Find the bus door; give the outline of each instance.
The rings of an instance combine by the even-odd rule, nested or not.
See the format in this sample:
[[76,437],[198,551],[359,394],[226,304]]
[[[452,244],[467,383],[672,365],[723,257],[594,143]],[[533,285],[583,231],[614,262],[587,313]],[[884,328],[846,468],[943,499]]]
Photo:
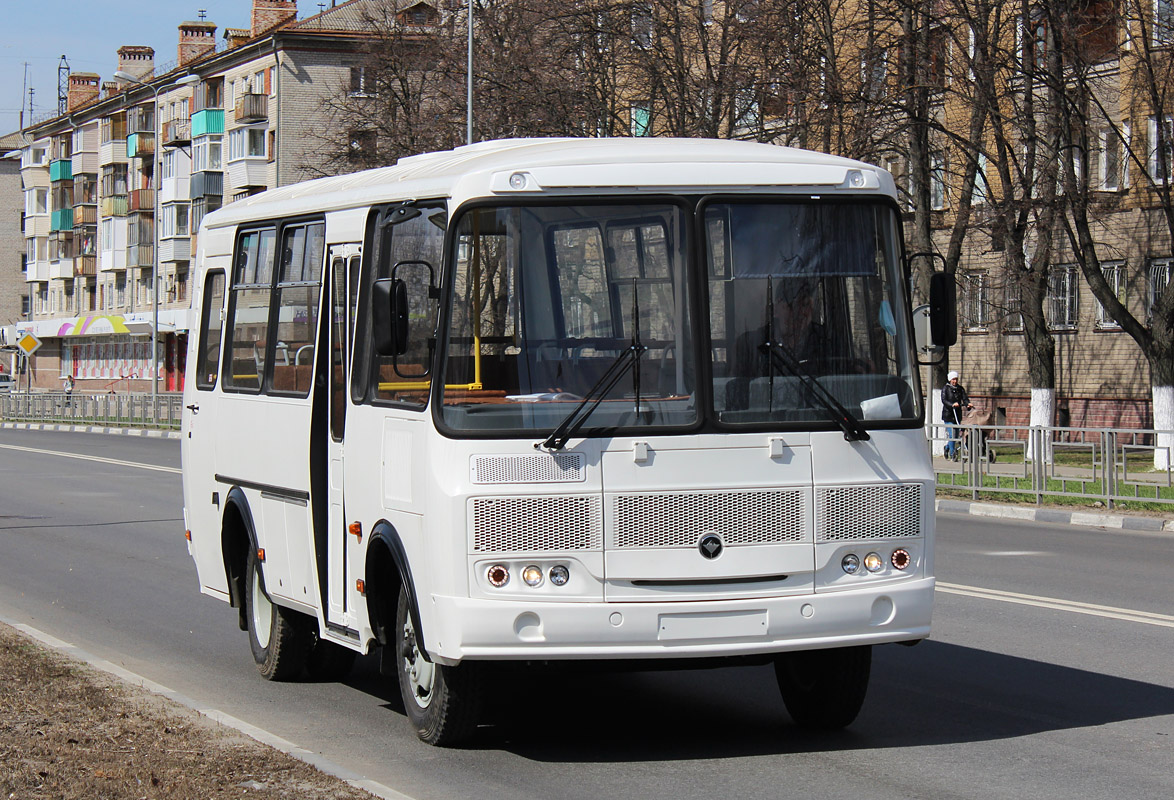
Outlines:
[[326,446],[327,542],[327,565],[328,581],[326,618],[328,625],[352,628],[354,621],[353,609],[348,607],[347,550],[359,547],[359,539],[348,535],[344,503],[344,458],[349,356],[355,315],[361,248],[360,244],[330,245],[328,261],[328,314],[324,316],[324,324],[329,326],[329,359],[327,403],[329,419],[329,434]]

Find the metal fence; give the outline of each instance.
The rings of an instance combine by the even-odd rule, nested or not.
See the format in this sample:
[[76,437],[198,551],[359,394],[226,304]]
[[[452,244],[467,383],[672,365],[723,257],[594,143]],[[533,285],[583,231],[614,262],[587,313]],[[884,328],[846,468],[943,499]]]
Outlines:
[[157,403],[151,394],[110,393],[100,394],[54,392],[18,392],[0,393],[0,421],[16,422],[103,425],[113,427],[180,429],[182,396],[178,393],[158,394]]
[[[957,432],[957,461],[940,456],[934,458],[938,487],[969,494],[974,499],[996,496],[1005,499],[1029,499],[1038,504],[1046,498],[1077,498],[1087,501],[1100,501],[1106,506],[1152,504],[1155,509],[1174,506],[1171,448],[1164,444],[1173,432],[1138,429],[1108,429],[982,425],[962,425]],[[949,440],[944,427],[936,428],[932,443],[937,453]]]

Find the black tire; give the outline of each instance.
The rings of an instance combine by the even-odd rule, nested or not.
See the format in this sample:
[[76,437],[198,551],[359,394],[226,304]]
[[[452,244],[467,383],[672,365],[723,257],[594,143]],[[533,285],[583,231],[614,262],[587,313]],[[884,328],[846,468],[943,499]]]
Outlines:
[[316,629],[311,634],[311,640],[306,659],[306,671],[310,681],[329,682],[341,681],[349,675],[357,656],[357,652],[332,642],[321,639]]
[[456,666],[433,664],[419,647],[413,621],[409,612],[409,600],[406,590],[401,587],[397,607],[394,640],[385,646],[394,648],[397,677],[406,713],[421,741],[436,746],[454,746],[468,739],[478,724],[482,703],[480,672],[475,664],[466,663]]
[[307,617],[272,602],[265,587],[263,574],[254,552],[248,558],[245,588],[246,619],[251,649],[258,671],[268,681],[287,681],[299,677],[305,667],[309,641],[307,630]]
[[852,723],[860,712],[867,692],[871,663],[871,646],[854,647],[786,653],[776,657],[774,666],[779,689],[789,714],[798,726],[815,730],[838,730]]

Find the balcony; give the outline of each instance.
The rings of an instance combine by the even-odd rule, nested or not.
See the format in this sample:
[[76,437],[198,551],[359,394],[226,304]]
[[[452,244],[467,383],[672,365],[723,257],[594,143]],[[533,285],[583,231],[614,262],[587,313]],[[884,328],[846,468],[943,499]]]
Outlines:
[[103,143],[100,147],[99,154],[99,164],[104,165],[126,163],[127,142],[124,138]]
[[191,121],[191,134],[193,138],[213,134],[224,134],[224,109],[203,109],[192,114]]
[[124,195],[103,196],[100,203],[100,212],[102,217],[125,217],[128,212],[128,198]]
[[190,261],[192,249],[190,241],[186,236],[181,238],[164,239],[159,242],[159,257],[160,263],[178,262],[182,263]]
[[53,211],[51,214],[50,231],[72,231],[74,223],[73,208],[66,208]]
[[52,161],[49,166],[49,175],[50,181],[72,180],[72,158]]
[[142,244],[128,245],[126,249],[126,264],[130,267],[154,267],[154,245],[150,243]]
[[154,210],[154,189],[136,189],[130,191],[129,198],[128,208],[130,212],[144,212],[153,214]]
[[195,198],[209,196],[219,197],[223,195],[223,172],[197,172],[192,174],[190,185],[190,197]]
[[190,117],[163,122],[161,134],[163,147],[179,147],[189,144],[191,140],[192,125]]
[[75,226],[88,224],[92,225],[97,223],[97,209],[96,205],[78,205],[73,207],[73,221]]
[[155,137],[153,132],[148,133],[144,132],[130,134],[126,141],[126,153],[128,158],[143,158],[152,157],[155,152]]
[[85,255],[74,258],[74,277],[92,276],[96,276],[97,272],[97,255]]
[[271,165],[264,157],[258,158],[246,158],[228,163],[228,177],[234,192],[256,188],[268,188],[270,184]]
[[263,94],[245,93],[238,97],[235,106],[235,121],[240,124],[262,122],[268,120],[267,107],[267,95]]

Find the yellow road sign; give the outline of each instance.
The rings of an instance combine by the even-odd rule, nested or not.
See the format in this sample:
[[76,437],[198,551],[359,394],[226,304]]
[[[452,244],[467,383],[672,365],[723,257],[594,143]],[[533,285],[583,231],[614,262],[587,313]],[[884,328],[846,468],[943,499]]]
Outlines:
[[31,332],[24,332],[18,339],[16,343],[17,347],[27,356],[31,356],[42,344],[41,340]]

